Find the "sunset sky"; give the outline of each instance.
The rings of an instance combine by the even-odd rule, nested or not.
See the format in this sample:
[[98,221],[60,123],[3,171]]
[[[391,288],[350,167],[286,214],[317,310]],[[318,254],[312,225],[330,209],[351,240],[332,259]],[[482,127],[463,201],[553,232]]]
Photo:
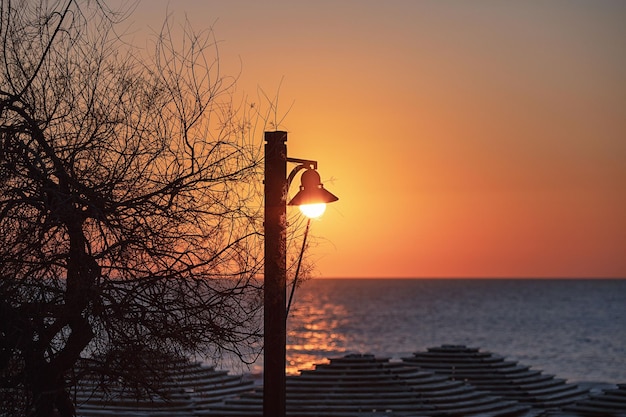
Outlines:
[[315,1],[141,0],[130,22],[139,38],[147,27],[158,29],[168,10],[178,22],[187,16],[197,31],[212,26],[219,41],[223,72],[241,73],[238,89],[255,99],[259,88],[274,96],[280,87],[278,114],[285,117],[278,128],[288,131],[288,156],[319,160],[319,171],[326,187],[340,198],[311,229],[318,242],[309,255],[316,265],[315,277],[626,277],[626,1],[514,1],[321,0]]

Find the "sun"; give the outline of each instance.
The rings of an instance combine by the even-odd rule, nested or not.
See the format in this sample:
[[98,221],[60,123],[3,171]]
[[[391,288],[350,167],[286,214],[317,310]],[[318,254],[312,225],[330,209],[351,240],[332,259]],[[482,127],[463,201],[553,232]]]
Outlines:
[[311,218],[317,218],[321,216],[325,212],[326,208],[326,203],[317,203],[315,204],[304,204],[299,206],[300,210],[306,217]]

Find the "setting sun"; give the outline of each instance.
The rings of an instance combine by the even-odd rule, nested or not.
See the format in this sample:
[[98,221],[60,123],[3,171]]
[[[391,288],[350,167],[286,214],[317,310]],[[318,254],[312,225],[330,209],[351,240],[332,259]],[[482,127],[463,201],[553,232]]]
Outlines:
[[308,218],[317,218],[323,215],[326,209],[326,203],[319,203],[317,204],[304,204],[299,206],[300,211]]

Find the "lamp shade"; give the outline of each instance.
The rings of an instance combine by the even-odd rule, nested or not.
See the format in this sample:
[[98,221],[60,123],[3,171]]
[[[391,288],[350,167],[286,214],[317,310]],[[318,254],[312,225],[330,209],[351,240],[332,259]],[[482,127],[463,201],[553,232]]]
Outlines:
[[301,175],[301,184],[300,189],[298,192],[288,204],[294,206],[308,205],[333,202],[338,200],[338,198],[324,188],[319,175],[317,171],[313,169],[308,169]]

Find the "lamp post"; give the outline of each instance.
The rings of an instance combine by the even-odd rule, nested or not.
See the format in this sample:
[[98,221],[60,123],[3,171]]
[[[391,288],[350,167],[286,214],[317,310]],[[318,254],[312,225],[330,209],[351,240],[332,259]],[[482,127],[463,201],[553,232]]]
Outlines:
[[[263,389],[263,417],[286,417],[286,376],[285,372],[286,350],[286,233],[287,222],[286,218],[287,194],[289,186],[299,170],[306,169],[302,176],[302,185],[299,192],[288,204],[321,208],[323,204],[339,199],[323,188],[316,171],[317,161],[304,160],[287,157],[287,131],[265,132],[265,211],[264,224],[265,232],[264,299],[264,366]],[[300,163],[287,177],[287,162]]]

